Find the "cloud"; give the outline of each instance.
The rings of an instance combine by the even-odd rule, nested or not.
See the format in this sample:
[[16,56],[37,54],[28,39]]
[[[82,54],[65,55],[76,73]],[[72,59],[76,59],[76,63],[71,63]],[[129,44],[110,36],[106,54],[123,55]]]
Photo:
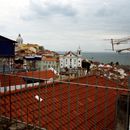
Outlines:
[[[38,39],[38,43],[39,42],[44,44],[46,48],[54,50],[71,50],[69,49],[73,50],[77,49],[73,47],[78,47],[79,45],[86,51],[101,51],[109,45],[109,41],[108,44],[104,44],[105,41],[102,39],[109,38],[113,38],[116,36],[120,37],[128,35],[130,32],[129,28],[130,24],[130,14],[127,12],[130,12],[130,7],[129,9],[130,2],[127,0],[123,0],[126,1],[120,0],[96,0],[92,1],[88,0],[89,1],[83,0],[36,0],[38,1],[32,0],[29,1],[28,9],[23,15],[23,20],[25,23],[29,23],[30,32],[32,32],[29,36],[33,41],[37,41],[34,39]],[[34,31],[36,35],[33,34]]]
[[14,1],[7,5],[6,3],[9,3],[9,0],[2,0],[0,7],[1,16],[0,14],[1,24],[0,22],[1,33],[16,38],[18,33],[22,34],[24,41],[31,42],[37,42],[41,44],[45,45],[45,48],[58,50],[65,50],[69,49],[75,50],[79,45],[85,50],[91,50],[98,51],[104,49],[102,48],[107,48],[104,40],[104,38],[115,38],[113,37],[118,36],[117,38],[128,36],[130,33],[130,2],[129,0],[70,0],[19,0],[19,2],[16,0],[11,0]]
[[76,15],[76,10],[72,7],[71,3],[67,2],[69,3],[65,3],[61,1],[55,0],[57,1],[46,0],[42,1],[44,0],[40,0],[34,1],[35,0],[30,0],[29,5],[29,9],[27,14],[26,15],[24,14],[25,15],[21,17],[24,19],[29,20],[29,19],[42,18],[47,17],[45,16],[52,17],[58,16],[65,17],[71,17]]
[[[105,1],[100,0],[96,0],[97,3],[89,3],[89,13],[86,14],[86,20],[83,21],[85,21],[95,30],[101,30],[103,32],[118,33],[130,33],[130,30],[128,28],[130,25],[130,14],[127,12],[130,12],[130,2],[127,0],[113,0],[115,1],[109,0],[110,1],[104,0]],[[93,24],[93,28],[92,26]]]
[[7,28],[3,25],[0,25],[0,30],[3,31]]
[[130,2],[127,0],[122,0],[124,1],[120,0],[113,0],[115,1],[104,2],[106,3],[99,5],[96,9],[95,8],[96,12],[94,16],[100,18],[104,18],[108,20],[108,23],[111,19],[112,22],[116,21],[117,23],[117,20],[119,24],[123,21],[121,20],[125,20],[127,22],[129,19],[130,21],[129,15],[130,17],[130,14],[127,12],[130,12]]

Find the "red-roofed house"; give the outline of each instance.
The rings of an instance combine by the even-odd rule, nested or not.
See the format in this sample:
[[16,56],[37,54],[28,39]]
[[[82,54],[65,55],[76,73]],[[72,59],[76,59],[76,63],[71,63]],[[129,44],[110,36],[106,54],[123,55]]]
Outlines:
[[37,68],[40,68],[40,70],[46,70],[47,68],[47,70],[51,68],[55,69],[58,73],[59,71],[59,59],[55,57],[47,57],[43,56],[41,61],[39,62],[37,62]]

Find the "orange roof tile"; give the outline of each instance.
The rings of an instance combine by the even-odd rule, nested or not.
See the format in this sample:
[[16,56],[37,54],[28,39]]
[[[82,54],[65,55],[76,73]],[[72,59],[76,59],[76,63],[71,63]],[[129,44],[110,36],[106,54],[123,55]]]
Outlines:
[[33,71],[25,72],[21,72],[14,74],[0,74],[0,86],[4,87],[5,86],[17,85],[21,84],[25,84],[25,82],[23,78],[24,77],[26,76],[27,77],[35,78],[40,79],[38,78],[42,79],[46,79],[55,78],[56,76],[52,70],[46,70],[44,71]]
[[49,61],[56,62],[58,60],[55,58],[51,58],[47,57],[42,60],[44,61]]
[[[115,112],[116,103],[116,99],[117,91],[113,89],[101,88],[94,87],[90,86],[86,86],[74,84],[64,83],[54,83],[56,84],[51,84],[35,88],[36,89],[32,88],[29,90],[19,92],[16,94],[9,95],[5,95],[1,96],[0,103],[1,109],[0,107],[1,115],[2,115],[18,119],[30,124],[37,125],[41,124],[41,127],[45,128],[48,130],[56,129],[57,130],[63,129],[64,130],[72,129],[85,130],[85,129],[92,130],[96,129],[97,130],[102,130],[106,128],[109,129],[114,129],[115,127],[115,118],[116,110]],[[108,86],[115,87],[116,85],[115,83],[108,80],[107,82],[104,78],[97,78],[94,76],[89,76],[91,77],[86,77],[77,79],[72,81],[77,83],[78,82],[86,84],[86,82],[95,85],[97,81],[99,85],[104,85],[107,83]],[[41,101],[40,103],[35,97],[37,95],[44,100]],[[37,121],[40,120],[40,122]],[[10,113],[11,110],[11,115]]]
[[41,71],[36,71],[22,72],[18,73],[15,75],[22,76],[26,76],[36,78],[44,79],[55,78],[56,76],[52,70],[45,70]]
[[25,83],[22,77],[15,76],[11,74],[12,75],[8,74],[0,74],[0,87],[3,87],[8,86],[21,84]]

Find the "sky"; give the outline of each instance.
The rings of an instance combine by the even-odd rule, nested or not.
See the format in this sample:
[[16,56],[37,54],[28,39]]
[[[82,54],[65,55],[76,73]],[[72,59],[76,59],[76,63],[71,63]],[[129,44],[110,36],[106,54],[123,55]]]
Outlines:
[[[47,49],[58,51],[76,51],[79,46],[83,51],[90,52],[111,51],[111,45],[109,39],[114,38],[122,38],[130,36],[130,0],[10,0],[0,0],[0,35],[7,37],[11,39],[16,40],[19,33],[22,36],[24,43],[36,43],[43,46]],[[120,47],[125,47],[129,46],[129,44],[124,44]],[[118,48],[120,46],[115,46]]]

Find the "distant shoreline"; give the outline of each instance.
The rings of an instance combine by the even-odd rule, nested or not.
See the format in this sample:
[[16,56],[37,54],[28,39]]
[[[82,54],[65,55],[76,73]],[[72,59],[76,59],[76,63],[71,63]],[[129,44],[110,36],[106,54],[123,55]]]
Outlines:
[[[128,52],[119,53],[111,52],[82,52],[82,55],[83,57],[88,59],[89,60],[95,61],[98,62],[107,64],[108,63],[112,62],[114,63],[119,62],[120,65],[125,65],[129,66],[130,64],[130,59],[129,61],[130,57],[130,53]],[[60,51],[58,52],[57,50],[58,53],[62,55],[65,54],[65,51]]]
[[129,67],[130,63],[130,59],[129,61],[130,57],[130,53],[117,53],[111,52],[113,53],[109,52],[90,52],[84,53],[84,52],[81,54],[90,60],[95,61],[102,63],[106,63],[105,64],[112,62],[114,63],[119,62],[120,65],[128,65]]

